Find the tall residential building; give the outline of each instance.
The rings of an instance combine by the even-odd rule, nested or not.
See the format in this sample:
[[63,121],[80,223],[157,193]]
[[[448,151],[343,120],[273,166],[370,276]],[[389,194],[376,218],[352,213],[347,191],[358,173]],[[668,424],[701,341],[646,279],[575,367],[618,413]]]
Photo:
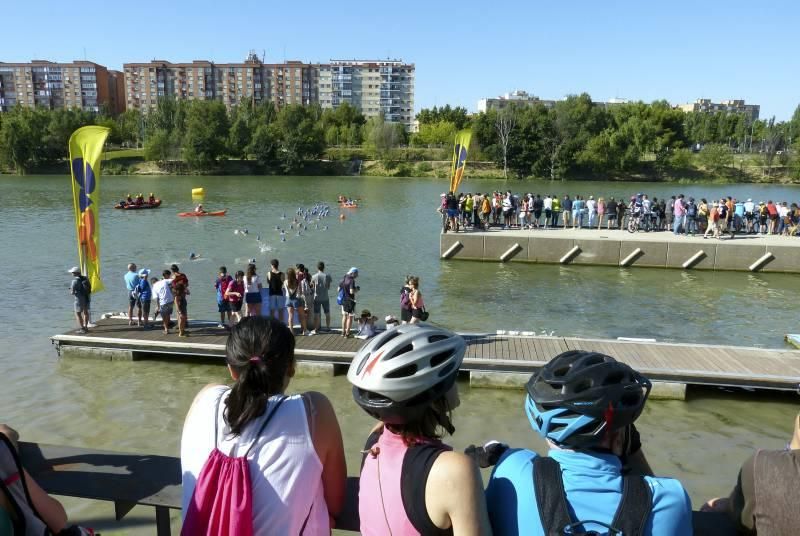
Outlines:
[[124,101],[120,102],[116,95],[112,95],[113,89],[119,82],[115,71],[110,71],[105,67],[89,61],[75,61],[71,63],[58,63],[42,60],[34,60],[29,63],[8,63],[0,62],[0,112],[4,112],[16,105],[53,109],[77,107],[87,111],[99,112],[101,107],[106,107],[110,113],[116,114],[124,110]]
[[686,112],[711,113],[716,113],[720,112],[727,113],[740,113],[746,115],[751,122],[759,119],[760,105],[746,104],[744,100],[725,100],[720,103],[714,103],[709,99],[698,99],[693,103],[679,105],[676,107]]
[[319,73],[319,102],[322,108],[335,108],[346,102],[360,110],[367,118],[382,116],[385,121],[401,123],[410,131],[413,125],[414,115],[414,90],[415,68],[414,64],[407,64],[399,60],[330,60],[329,64],[321,64],[317,66]]
[[229,108],[246,99],[250,99],[255,103],[271,100],[279,107],[289,104],[309,104],[317,102],[317,68],[299,61],[289,61],[279,64],[267,64],[263,62],[252,52],[243,63],[218,64],[204,60],[197,60],[190,63],[172,63],[158,59],[147,63],[124,63],[126,100],[128,108],[150,109],[155,106],[158,98],[169,96],[177,99],[196,100],[220,100]]

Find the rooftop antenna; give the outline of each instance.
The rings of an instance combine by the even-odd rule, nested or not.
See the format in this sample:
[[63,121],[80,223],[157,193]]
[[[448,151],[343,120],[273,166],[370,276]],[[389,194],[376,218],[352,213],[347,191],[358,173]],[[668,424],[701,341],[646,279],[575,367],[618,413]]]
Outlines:
[[265,49],[262,49],[262,63],[265,63]]

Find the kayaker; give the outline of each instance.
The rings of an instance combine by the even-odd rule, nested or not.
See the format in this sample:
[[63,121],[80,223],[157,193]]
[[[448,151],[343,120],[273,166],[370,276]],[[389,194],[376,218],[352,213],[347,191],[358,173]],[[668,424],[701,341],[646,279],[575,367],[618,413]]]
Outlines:
[[142,193],[141,193],[136,197],[135,204],[138,206],[140,206],[144,204],[144,197]]
[[129,193],[128,195],[127,193],[126,204],[131,205],[134,203],[133,199],[131,194]]
[[156,204],[156,199],[153,193],[151,192],[149,195],[148,202],[151,206],[152,205]]
[[195,208],[194,212],[197,213],[205,213],[205,211],[202,204],[198,204]]

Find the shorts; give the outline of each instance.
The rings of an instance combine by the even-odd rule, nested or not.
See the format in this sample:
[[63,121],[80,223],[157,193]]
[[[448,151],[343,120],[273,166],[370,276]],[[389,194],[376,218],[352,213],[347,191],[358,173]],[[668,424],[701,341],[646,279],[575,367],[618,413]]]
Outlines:
[[260,292],[250,292],[245,294],[245,302],[248,304],[258,304],[262,303],[262,298]]
[[539,219],[541,215],[541,211],[534,211],[533,214],[535,219]]
[[343,315],[348,315],[353,316],[355,309],[356,301],[351,298],[344,298],[341,309]]
[[141,305],[141,302],[139,298],[135,296],[133,291],[129,291],[129,306],[132,307],[136,305]]
[[173,302],[168,302],[170,303],[163,304],[160,306],[159,311],[162,317],[164,318],[168,317],[172,314],[173,310]]
[[186,316],[188,312],[188,305],[187,301],[185,297],[181,297],[177,299],[177,309],[178,313],[182,316]]
[[241,311],[242,307],[242,301],[238,301],[234,302],[228,302],[229,304],[230,310],[237,313]]
[[221,301],[223,302],[218,302],[218,312],[222,313],[231,311],[231,307],[230,303],[226,301]]
[[313,306],[313,310],[314,314],[320,314],[322,309],[326,315],[330,313],[330,300],[319,301],[316,299],[314,299]]
[[412,314],[410,309],[407,309],[401,308],[401,312],[400,317],[401,317],[401,321],[405,322],[409,322],[412,318]]
[[411,308],[410,313],[411,317],[416,318],[421,320],[423,310],[421,309],[417,309]]
[[278,310],[284,307],[284,295],[269,295],[269,310]]
[[75,296],[74,305],[74,312],[78,313],[80,312],[89,311],[89,301],[86,297],[80,296]]
[[286,301],[285,307],[288,308],[293,308],[297,309],[301,306],[300,299],[298,298],[287,298]]
[[456,209],[447,209],[447,216],[453,218],[457,217],[458,213],[458,210]]

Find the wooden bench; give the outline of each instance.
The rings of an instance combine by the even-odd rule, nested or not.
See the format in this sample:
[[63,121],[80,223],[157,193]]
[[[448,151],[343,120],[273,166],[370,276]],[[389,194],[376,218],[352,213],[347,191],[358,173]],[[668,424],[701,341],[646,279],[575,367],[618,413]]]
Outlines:
[[[49,494],[114,502],[116,519],[121,520],[136,504],[155,507],[157,536],[169,536],[171,532],[169,514],[169,509],[180,509],[182,497],[180,459],[174,457],[92,450],[72,447],[20,442],[20,456],[27,471]],[[730,536],[736,533],[727,517],[720,514],[694,512],[693,520],[695,535]],[[345,509],[337,520],[337,529],[358,532],[358,477],[348,477]]]

